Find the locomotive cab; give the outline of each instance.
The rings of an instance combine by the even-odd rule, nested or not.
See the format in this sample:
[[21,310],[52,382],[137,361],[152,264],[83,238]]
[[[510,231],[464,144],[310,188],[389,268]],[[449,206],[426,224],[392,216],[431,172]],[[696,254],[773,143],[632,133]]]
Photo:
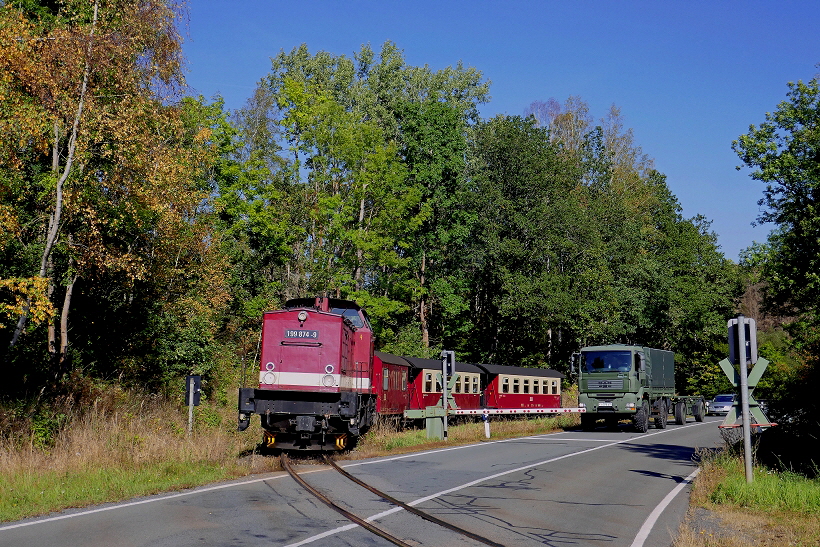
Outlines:
[[352,440],[365,432],[374,422],[376,401],[372,386],[373,360],[373,335],[367,315],[356,303],[344,300],[320,297],[313,299],[299,299],[288,301],[283,310],[264,313],[261,345],[258,388],[240,388],[239,409],[239,430],[248,428],[251,414],[259,413],[267,447],[272,448],[309,450],[337,450],[347,448]]

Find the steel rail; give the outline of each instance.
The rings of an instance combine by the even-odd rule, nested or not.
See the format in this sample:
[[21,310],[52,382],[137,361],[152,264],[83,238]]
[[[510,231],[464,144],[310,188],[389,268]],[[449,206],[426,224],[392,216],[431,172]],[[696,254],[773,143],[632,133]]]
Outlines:
[[365,529],[400,547],[413,547],[365,520],[357,516],[336,504],[319,491],[305,481],[291,466],[289,460],[283,452],[280,458],[284,469],[304,488],[329,507]]
[[505,547],[505,546],[438,518],[405,503],[371,486],[343,469],[326,455],[324,455],[324,460],[340,473],[357,484],[367,489],[382,498],[426,520],[485,544],[494,547]]

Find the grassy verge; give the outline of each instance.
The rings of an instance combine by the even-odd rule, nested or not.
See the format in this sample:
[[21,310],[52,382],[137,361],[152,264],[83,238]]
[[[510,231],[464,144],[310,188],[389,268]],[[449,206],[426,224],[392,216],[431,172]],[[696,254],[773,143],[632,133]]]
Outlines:
[[727,452],[704,458],[701,473],[695,481],[687,519],[682,526],[675,547],[695,547],[798,546],[820,546],[820,480],[807,478],[793,473],[778,473],[759,466],[754,469],[753,483],[746,482],[742,458]]
[[259,436],[233,432],[234,410],[203,405],[197,408],[196,426],[191,437],[187,433],[187,412],[165,400],[135,395],[122,397],[127,403],[95,405],[80,412],[60,412],[60,428],[47,428],[48,420],[42,417],[32,421],[32,427],[23,428],[0,439],[0,521],[10,521],[73,507],[79,507],[201,485],[211,482],[270,470],[276,467],[276,461],[266,458],[243,457],[252,453]]

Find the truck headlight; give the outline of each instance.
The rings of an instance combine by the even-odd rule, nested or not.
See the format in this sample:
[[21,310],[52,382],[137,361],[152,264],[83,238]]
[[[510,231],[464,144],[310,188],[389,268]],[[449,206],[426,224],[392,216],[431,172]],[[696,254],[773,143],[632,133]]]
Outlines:
[[628,402],[627,404],[626,402],[625,408],[629,410],[634,410],[636,406],[637,405],[633,402]]
[[586,404],[584,403],[580,403],[577,405],[581,408],[586,408]]

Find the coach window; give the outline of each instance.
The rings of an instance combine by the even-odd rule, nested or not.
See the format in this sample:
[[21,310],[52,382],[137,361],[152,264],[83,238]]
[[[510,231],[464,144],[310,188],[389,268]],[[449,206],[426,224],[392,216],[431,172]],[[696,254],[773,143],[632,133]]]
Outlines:
[[472,393],[479,393],[479,378],[477,375],[472,377]]
[[502,381],[502,393],[509,393],[509,378],[503,378]]
[[538,379],[534,379],[533,382],[533,393],[535,394],[539,394],[540,392],[540,380]]
[[520,383],[519,378],[514,378],[513,381],[513,393],[520,393]]
[[431,373],[427,373],[426,372],[425,377],[424,392],[428,393],[432,392],[433,387],[432,380],[432,375]]
[[558,382],[557,380],[553,380],[552,385],[552,394],[558,394]]
[[459,378],[458,377],[455,383],[453,389],[454,393],[461,393],[461,379]]
[[544,379],[541,383],[543,388],[542,391],[543,394],[548,394],[550,393],[550,389],[551,381],[549,380]]
[[442,392],[441,380],[441,376],[437,375],[436,377],[435,388],[435,392],[438,393]]
[[523,379],[523,393],[528,394],[529,394],[530,390],[530,383],[529,379]]

